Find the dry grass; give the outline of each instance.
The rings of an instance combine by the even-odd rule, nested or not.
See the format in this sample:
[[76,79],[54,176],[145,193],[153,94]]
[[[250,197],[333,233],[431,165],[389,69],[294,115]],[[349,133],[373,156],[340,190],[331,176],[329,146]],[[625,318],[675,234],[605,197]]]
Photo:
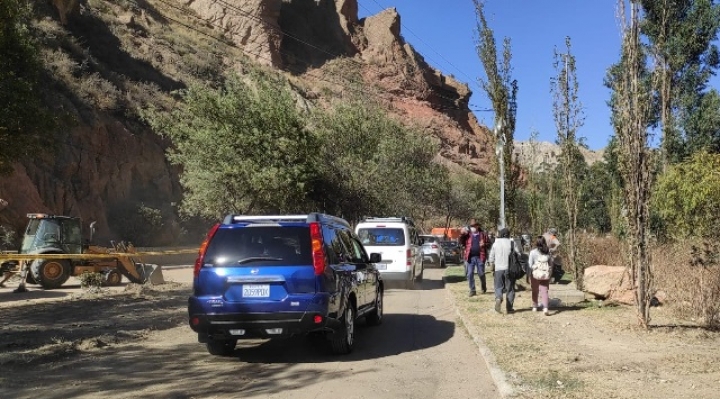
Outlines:
[[[594,303],[566,308],[551,306],[551,315],[547,317],[529,310],[530,300],[528,291],[518,292],[515,305],[517,312],[511,315],[495,313],[493,309],[493,295],[483,295],[467,298],[467,281],[456,279],[446,285],[469,331],[479,336],[491,351],[518,398],[550,397],[555,398],[715,398],[720,375],[720,333],[700,328],[696,325],[678,321],[668,308],[655,308],[653,316],[655,327],[647,332],[638,327],[633,307],[599,307]],[[456,267],[448,267],[448,274],[457,274]],[[551,284],[551,294],[558,287]]]

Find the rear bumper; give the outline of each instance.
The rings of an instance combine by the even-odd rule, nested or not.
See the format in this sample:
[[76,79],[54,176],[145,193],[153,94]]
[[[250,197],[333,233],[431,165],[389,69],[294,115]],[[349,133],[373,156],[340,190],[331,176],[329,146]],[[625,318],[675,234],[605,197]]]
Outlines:
[[[198,313],[189,315],[189,323],[191,328],[198,333],[201,340],[203,336],[217,338],[233,338],[237,339],[252,338],[268,338],[288,336],[319,331],[334,331],[340,328],[340,321],[318,312],[276,312],[268,313],[260,312],[258,313],[240,313],[206,314]],[[320,315],[321,321],[316,323],[315,317]]]
[[408,281],[413,278],[412,271],[398,272],[392,272],[380,271],[381,277],[383,281]]
[[436,264],[440,264],[441,262],[441,257],[439,254],[431,253],[427,253],[422,255],[425,262],[429,261],[431,263]]

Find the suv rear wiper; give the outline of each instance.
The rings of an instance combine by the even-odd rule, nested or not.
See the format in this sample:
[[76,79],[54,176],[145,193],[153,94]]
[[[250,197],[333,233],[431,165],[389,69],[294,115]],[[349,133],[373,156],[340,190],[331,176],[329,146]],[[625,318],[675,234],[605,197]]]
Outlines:
[[261,256],[258,256],[254,257],[249,257],[238,260],[236,263],[241,264],[248,263],[248,262],[265,260],[272,261],[282,261],[283,259],[284,258],[276,257]]

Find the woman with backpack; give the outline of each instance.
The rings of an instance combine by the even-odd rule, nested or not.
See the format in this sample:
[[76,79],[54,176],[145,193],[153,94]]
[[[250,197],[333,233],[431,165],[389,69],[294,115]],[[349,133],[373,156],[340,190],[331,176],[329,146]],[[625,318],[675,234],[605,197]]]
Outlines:
[[538,305],[538,295],[542,303],[544,315],[548,315],[549,303],[549,287],[552,270],[550,264],[550,251],[545,239],[541,234],[536,240],[534,249],[529,253],[528,262],[530,266],[530,270],[529,274],[531,286],[532,312],[537,311]]

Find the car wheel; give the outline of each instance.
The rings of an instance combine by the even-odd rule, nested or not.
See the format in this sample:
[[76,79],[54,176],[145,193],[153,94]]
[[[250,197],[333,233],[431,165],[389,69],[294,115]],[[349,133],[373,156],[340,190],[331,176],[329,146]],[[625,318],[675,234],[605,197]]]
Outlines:
[[232,355],[234,351],[237,341],[235,340],[211,340],[206,343],[206,347],[208,351],[211,355],[218,356],[222,356],[226,357]]
[[352,351],[354,344],[355,313],[354,307],[351,303],[349,303],[342,315],[342,322],[343,327],[340,331],[336,331],[331,337],[331,346],[333,354],[347,354]]
[[440,263],[440,267],[442,268],[446,268],[447,266],[445,259],[442,259]]
[[420,272],[416,278],[416,282],[422,282],[424,277],[424,263],[421,263],[420,268],[421,268]]
[[366,317],[367,324],[372,326],[376,326],[381,324],[383,319],[384,309],[384,304],[383,291],[379,286],[376,293],[375,309],[369,313]]

